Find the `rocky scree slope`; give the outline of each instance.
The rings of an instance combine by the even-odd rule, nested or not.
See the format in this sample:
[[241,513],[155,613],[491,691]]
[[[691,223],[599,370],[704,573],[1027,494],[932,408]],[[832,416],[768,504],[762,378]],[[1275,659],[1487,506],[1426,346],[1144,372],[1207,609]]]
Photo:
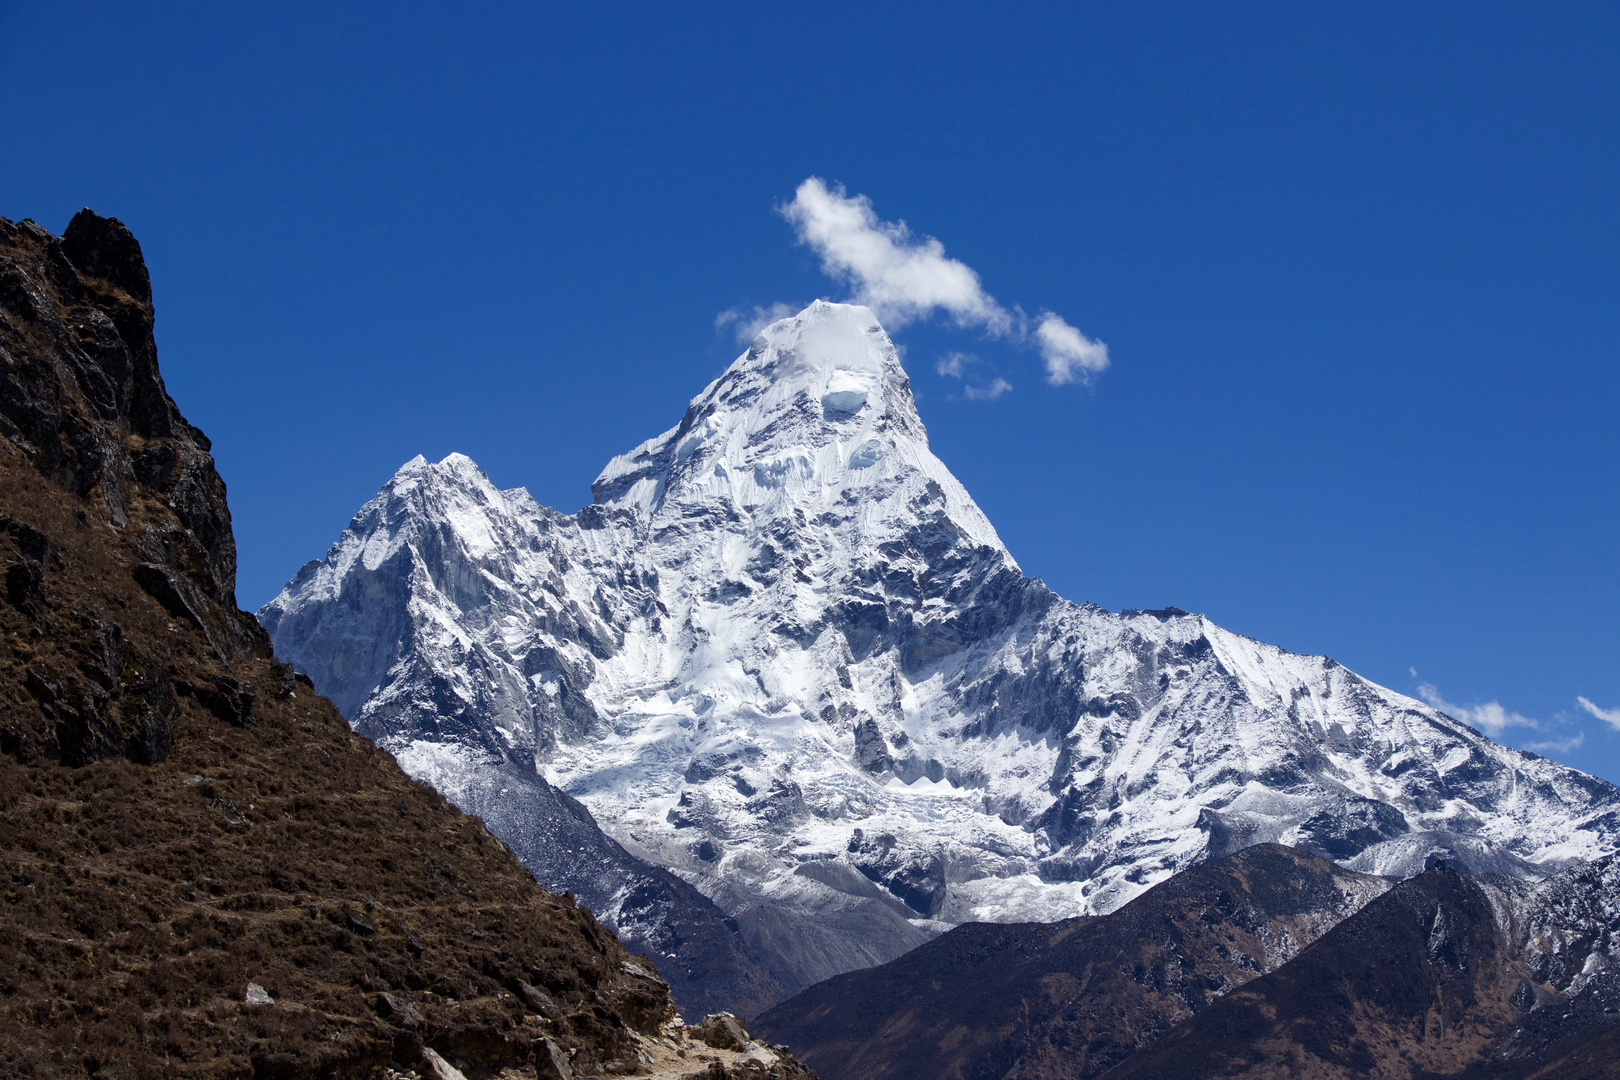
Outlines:
[[269,639],[234,603],[235,553],[224,489],[202,434],[185,422],[166,392],[156,363],[150,284],[137,242],[120,223],[83,210],[59,239],[31,222],[0,221],[0,826],[0,1072],[9,1077],[368,1077],[396,1067],[433,1075],[558,1077],[602,1072],[807,1077],[801,1066],[761,1045],[714,1052],[677,1025],[667,988],[647,962],[631,956],[582,908],[539,887],[505,846],[349,728],[335,708],[271,654]]
[[[595,503],[570,516],[539,506],[523,489],[497,490],[467,457],[409,461],[355,517],[324,559],[309,563],[259,615],[280,652],[411,773],[461,802],[531,804],[530,789],[502,778],[528,771],[577,799],[631,853],[667,867],[714,901],[785,991],[892,958],[962,921],[1058,920],[1111,911],[1185,867],[1265,841],[1298,846],[1365,874],[1413,874],[1437,853],[1472,870],[1538,876],[1612,850],[1620,833],[1620,791],[1568,767],[1499,746],[1456,720],[1321,658],[1289,654],[1177,610],[1113,612],[1065,601],[1023,574],[973,500],[932,452],[893,344],[866,308],[820,302],[766,329],[670,430],[611,462],[593,485]],[[613,926],[632,887],[605,876],[591,888],[592,907]],[[545,851],[525,855],[541,880],[556,881]]]
[[1086,1079],[1101,1074],[1234,988],[1287,962],[1332,926],[1390,887],[1389,880],[1346,871],[1319,857],[1276,845],[1261,845],[1187,869],[1107,916],[1074,918],[1050,924],[966,924],[886,965],[831,978],[764,1013],[755,1023],[756,1030],[787,1045],[828,1080],[962,1080],[981,1077]]
[[1620,1077],[1620,972],[1620,857],[1610,856],[1539,883],[1459,874],[1442,865],[1402,883],[1332,930],[1287,965],[1234,991],[1105,1075],[1112,1078],[1320,1077],[1401,1080],[1450,1076],[1484,1080]]

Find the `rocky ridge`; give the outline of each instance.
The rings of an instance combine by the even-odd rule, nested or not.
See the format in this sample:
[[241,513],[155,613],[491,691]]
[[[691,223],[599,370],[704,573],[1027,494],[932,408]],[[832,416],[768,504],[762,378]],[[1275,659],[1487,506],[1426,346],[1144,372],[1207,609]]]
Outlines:
[[1483,1080],[1620,1077],[1620,952],[1620,857],[1610,856],[1539,883],[1461,875],[1443,864],[1403,883],[1340,924],[1287,965],[1231,993],[1110,1072],[1109,1078],[1322,1077],[1404,1080],[1448,1075]]
[[[931,452],[895,348],[867,309],[819,302],[768,329],[692,403],[677,426],[611,462],[593,486],[594,504],[570,516],[539,506],[523,489],[499,490],[464,456],[409,462],[358,514],[324,559],[309,563],[259,615],[280,651],[413,774],[489,813],[501,786],[514,807],[532,800],[497,777],[515,769],[568,793],[632,854],[667,868],[713,900],[784,992],[895,957],[959,922],[1057,919],[1110,912],[1181,869],[1265,841],[1302,847],[1362,873],[1407,875],[1439,856],[1472,870],[1537,877],[1613,850],[1620,833],[1620,791],[1572,769],[1505,747],[1422,703],[1366,681],[1328,658],[1288,654],[1178,610],[1111,612],[1066,601],[1023,573],[964,489]],[[634,885],[606,874],[591,886],[592,908],[614,926]],[[543,881],[554,872],[544,853],[527,857]]]
[[1298,850],[1266,844],[1186,870],[1109,915],[1050,924],[968,924],[884,966],[835,977],[767,1011],[755,1027],[783,1041],[831,1080],[953,1080],[995,1076],[1015,1080],[1087,1080],[1094,1076],[1210,1080],[1232,1077],[1508,1080],[1620,1076],[1620,955],[1620,855],[1575,867],[1543,882],[1460,874],[1442,863],[1403,882],[1361,877]]
[[120,222],[84,210],[59,238],[31,222],[0,221],[0,765],[0,1072],[15,1077],[380,1077],[390,1071],[474,1078],[610,1074],[809,1077],[789,1056],[750,1040],[739,1049],[710,1049],[705,1031],[680,1025],[667,986],[647,960],[632,956],[572,897],[542,890],[503,844],[350,728],[335,708],[271,653],[269,639],[235,603],[235,552],[224,488],[203,435],[184,420],[165,390],[157,365],[150,282],[136,240]]
[[1105,1072],[1238,986],[1282,966],[1333,926],[1390,888],[1391,881],[1344,870],[1317,856],[1275,845],[1261,845],[1187,869],[1107,916],[1074,918],[1056,923],[965,924],[888,964],[828,979],[759,1016],[754,1027],[789,1046],[828,1080],[961,1080],[986,1076],[1085,1080]]

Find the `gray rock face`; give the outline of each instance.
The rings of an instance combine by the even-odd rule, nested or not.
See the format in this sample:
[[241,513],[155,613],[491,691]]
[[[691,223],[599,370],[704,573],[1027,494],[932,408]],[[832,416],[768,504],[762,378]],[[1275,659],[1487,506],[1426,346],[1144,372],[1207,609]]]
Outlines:
[[722,1002],[756,1010],[779,998],[784,986],[738,932],[738,926],[714,902],[672,872],[633,856],[600,829],[585,806],[551,785],[533,770],[504,763],[489,762],[442,779],[442,792],[465,811],[476,815],[551,889],[571,892],[592,911],[613,912],[613,929],[630,950],[650,955],[669,984],[677,1005],[687,1015],[698,1015]]
[[[412,773],[497,819],[546,803],[539,780],[576,798],[626,850],[675,874],[714,901],[786,990],[890,959],[958,922],[1051,920],[1110,911],[1186,866],[1266,841],[1299,846],[1366,873],[1410,874],[1437,853],[1468,866],[1535,876],[1613,849],[1620,826],[1620,794],[1604,781],[1505,747],[1421,703],[1368,682],[1329,659],[1284,653],[1179,610],[1113,612],[1068,602],[1022,573],[976,505],[930,450],[894,347],[866,308],[819,303],[769,328],[692,403],[677,426],[611,462],[593,486],[596,503],[571,516],[541,507],[523,490],[497,491],[467,457],[410,461],[355,518],[324,560],[310,563],[259,615],[278,649]],[[547,885],[551,855],[537,851],[530,865]]]

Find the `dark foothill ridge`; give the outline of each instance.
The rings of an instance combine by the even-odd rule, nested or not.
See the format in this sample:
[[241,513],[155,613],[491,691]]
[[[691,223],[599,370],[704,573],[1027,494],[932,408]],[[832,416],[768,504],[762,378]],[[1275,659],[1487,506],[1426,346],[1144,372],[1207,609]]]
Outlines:
[[1088,1078],[1103,1073],[1224,993],[1281,964],[1386,885],[1381,879],[1353,873],[1309,853],[1268,843],[1193,867],[1155,887],[1109,916],[1076,918],[1053,924],[965,924],[887,964],[829,979],[762,1014],[754,1026],[768,1038],[785,1043],[829,1080],[964,1080],[995,1076]]
[[1227,995],[1106,1075],[1111,1079],[1212,1080],[1241,1077],[1268,1080],[1305,1076],[1333,1080],[1373,1076],[1422,1080],[1444,1076],[1467,1080],[1561,1080],[1620,1076],[1620,982],[1609,958],[1620,923],[1614,904],[1615,855],[1540,884],[1461,874],[1441,864],[1405,881],[1340,924],[1288,964]]
[[977,1080],[994,1076],[1029,1080],[1237,1080],[1381,1078],[1385,1080],[1587,1080],[1620,1076],[1620,974],[1612,960],[1620,937],[1620,854],[1574,867],[1544,882],[1462,874],[1443,863],[1389,888],[1340,921],[1331,901],[1370,881],[1296,849],[1264,844],[1184,871],[1109,916],[1048,925],[965,925],[887,965],[827,981],[769,1011],[754,1024],[757,1031],[785,1043],[830,1080]]

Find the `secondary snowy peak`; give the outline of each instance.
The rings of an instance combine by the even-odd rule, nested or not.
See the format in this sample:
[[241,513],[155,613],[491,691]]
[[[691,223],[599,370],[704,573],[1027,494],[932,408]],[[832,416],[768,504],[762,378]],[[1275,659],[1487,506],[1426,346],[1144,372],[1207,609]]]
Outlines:
[[359,513],[322,562],[309,564],[260,615],[280,654],[305,670],[353,723],[443,790],[525,799],[525,787],[502,779],[514,768],[537,774],[583,802],[616,841],[678,873],[735,918],[749,940],[777,950],[773,976],[788,989],[897,955],[943,925],[975,920],[1045,920],[1108,911],[1187,866],[1267,840],[1303,847],[1365,873],[1410,874],[1436,853],[1469,867],[1532,876],[1613,850],[1620,839],[1620,791],[1574,770],[1502,746],[1426,705],[1368,682],[1327,658],[1291,655],[1177,610],[1113,613],[1067,602],[1023,575],[969,495],[931,452],[894,346],[866,308],[820,303],[767,329],[689,408],[678,426],[611,462],[594,486],[595,503],[570,516],[540,507],[521,489],[498,491],[468,458],[409,462]]
[[[616,566],[626,559],[614,542],[630,535],[597,528],[584,543],[577,520],[540,507],[523,488],[499,491],[469,457],[454,453],[437,463],[414,457],[360,510],[323,560],[307,563],[283,593],[259,612],[260,621],[284,636],[283,656],[316,679],[355,728],[402,753],[415,733],[428,733],[427,743],[454,745],[471,758],[534,768],[534,754],[558,740],[579,737],[593,715],[576,691],[591,677],[593,657],[609,655],[623,643],[617,624],[630,622],[646,598],[633,582],[598,580],[598,554]],[[538,643],[555,638],[567,643],[549,650]],[[531,676],[552,675],[534,685]]]

